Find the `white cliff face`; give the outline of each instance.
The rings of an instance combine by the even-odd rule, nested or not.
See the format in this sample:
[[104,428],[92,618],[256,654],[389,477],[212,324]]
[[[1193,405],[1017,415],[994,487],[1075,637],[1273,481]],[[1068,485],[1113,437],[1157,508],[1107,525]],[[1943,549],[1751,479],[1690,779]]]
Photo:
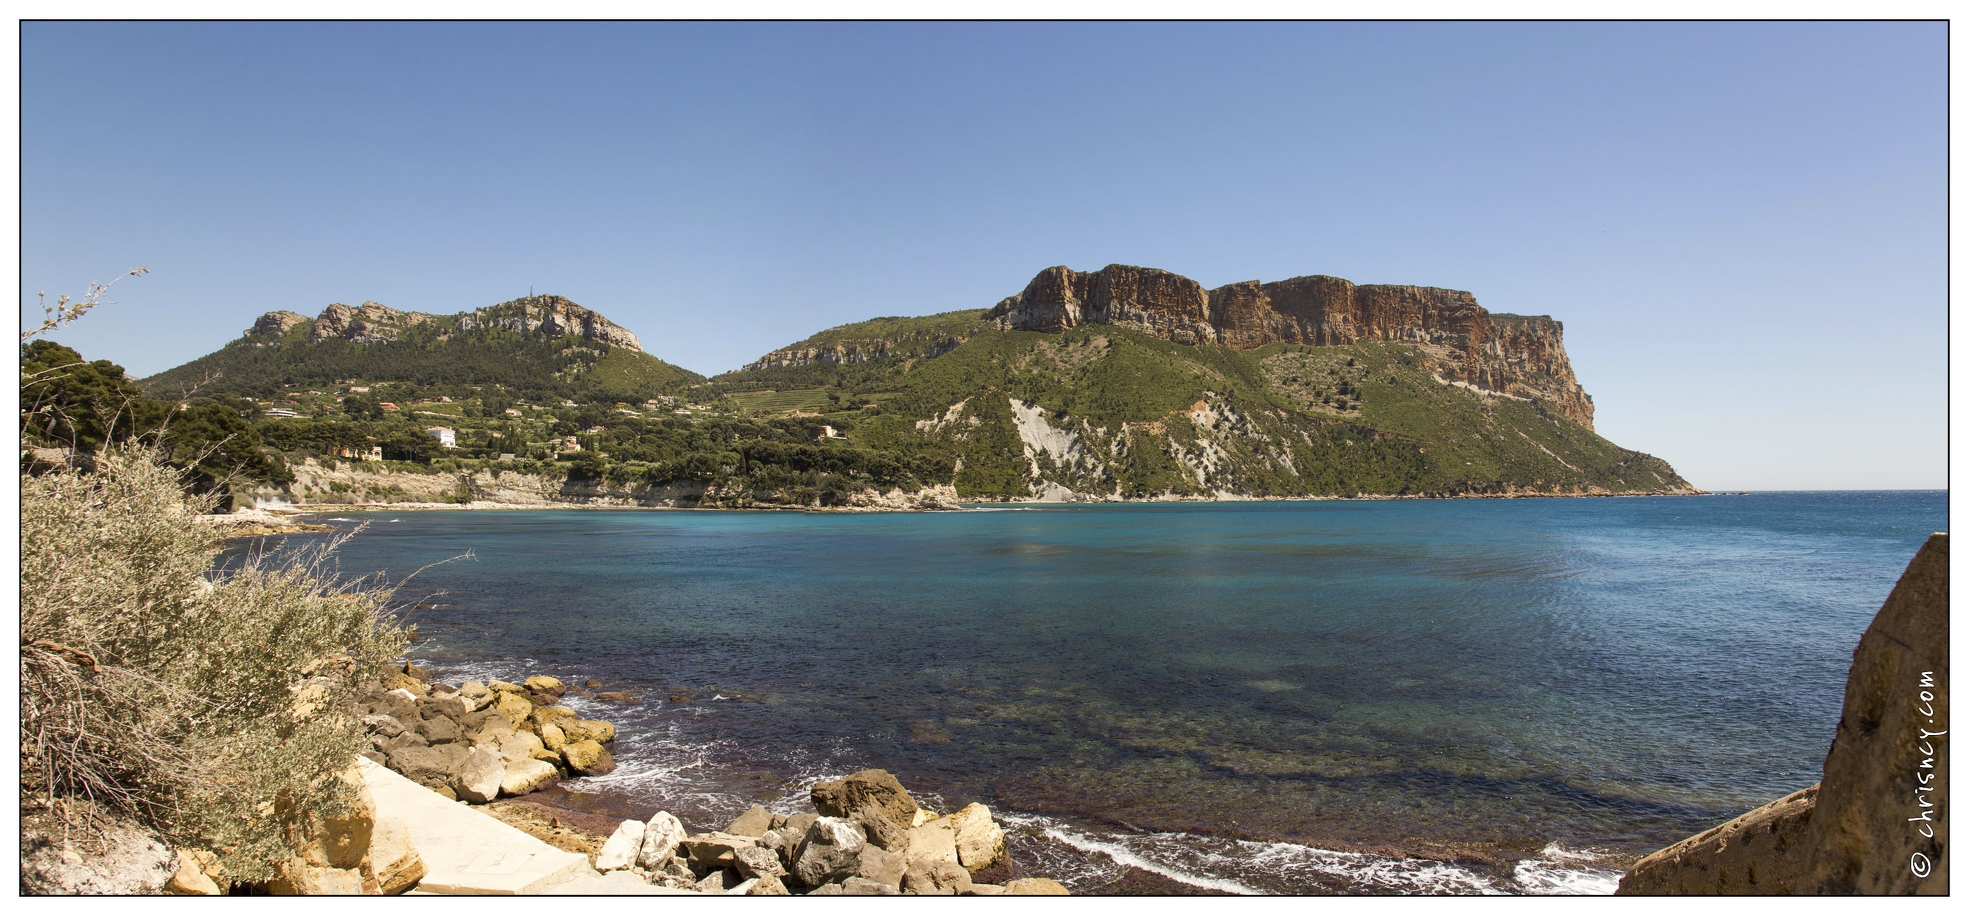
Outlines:
[[1083,442],[1080,433],[1073,429],[1053,427],[1044,408],[1017,399],[1008,399],[1025,455],[1030,464],[1035,496],[1044,501],[1060,501],[1073,498],[1076,494],[1070,489],[1055,481],[1047,479],[1048,468],[1041,466],[1040,456],[1047,458],[1052,468],[1075,477],[1097,477],[1104,472],[1105,466]]

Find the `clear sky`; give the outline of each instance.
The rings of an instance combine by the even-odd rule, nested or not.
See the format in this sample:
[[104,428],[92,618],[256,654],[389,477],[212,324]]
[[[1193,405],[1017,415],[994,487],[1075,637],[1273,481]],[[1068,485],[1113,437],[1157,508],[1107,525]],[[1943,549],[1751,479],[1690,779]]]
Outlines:
[[1661,456],[1704,489],[1935,488],[1946,486],[1946,30],[1943,24],[197,24],[22,25],[22,320],[38,320],[34,291],[71,292],[140,264],[154,272],[117,285],[116,300],[55,339],[146,376],[216,349],[269,309],[314,313],[335,300],[448,314],[538,291],[563,294],[635,331],[653,355],[708,375],[825,328],[863,318],[988,307],[1052,264],[1090,270],[1115,262],[1166,268],[1209,285],[1311,274],[1469,290],[1491,311],[1554,315],[1607,438]]

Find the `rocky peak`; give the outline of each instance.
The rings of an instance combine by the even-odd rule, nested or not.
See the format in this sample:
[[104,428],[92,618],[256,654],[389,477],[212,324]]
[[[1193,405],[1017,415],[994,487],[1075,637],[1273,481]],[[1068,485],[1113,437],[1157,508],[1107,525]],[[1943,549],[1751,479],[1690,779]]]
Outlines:
[[290,311],[278,310],[263,314],[245,334],[250,337],[258,337],[281,338],[291,327],[310,321],[304,315]]
[[316,318],[310,331],[310,339],[316,341],[339,337],[359,343],[387,342],[398,338],[405,328],[436,320],[438,316],[425,313],[400,311],[371,301],[365,301],[361,306],[352,308],[340,303],[332,303]]
[[459,330],[493,327],[558,336],[577,336],[607,345],[642,350],[637,336],[597,313],[558,296],[544,295],[523,298],[452,316],[397,310],[369,300],[355,307],[333,302],[312,320],[292,311],[274,311],[263,314],[243,336],[262,340],[261,347],[278,340],[296,325],[309,324],[308,338],[313,343],[337,338],[365,344],[389,342],[400,338],[405,329],[434,322],[454,322]]
[[509,301],[459,316],[461,331],[481,327],[494,327],[517,331],[539,331],[552,336],[577,336],[611,346],[642,350],[639,340],[634,334],[589,309],[582,307],[563,297],[552,295],[536,295]]
[[1447,381],[1543,401],[1556,412],[1591,428],[1593,404],[1574,377],[1562,344],[1562,325],[1548,317],[1491,315],[1466,291],[1403,285],[1360,285],[1330,276],[1303,276],[1275,282],[1244,281],[1209,290],[1187,278],[1163,270],[1111,264],[1098,272],[1080,273],[1059,265],[1040,272],[1021,293],[1001,301],[983,316],[1005,329],[1060,333],[1081,323],[1118,325],[1184,344],[1216,343],[1243,350],[1278,342],[1315,346],[1338,346],[1365,340],[1409,343],[1426,351],[1433,370]]

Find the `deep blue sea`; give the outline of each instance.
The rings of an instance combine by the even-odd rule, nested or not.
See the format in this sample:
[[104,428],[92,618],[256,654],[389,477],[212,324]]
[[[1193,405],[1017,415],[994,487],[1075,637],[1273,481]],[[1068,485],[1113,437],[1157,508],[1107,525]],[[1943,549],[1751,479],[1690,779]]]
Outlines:
[[1816,781],[1838,718],[1848,666],[1859,636],[1926,535],[1946,528],[1946,491],[1635,498],[1135,504],[882,514],[713,511],[370,511],[335,517],[340,528],[367,523],[337,554],[343,575],[419,573],[397,592],[423,638],[412,654],[448,680],[543,673],[641,694],[636,704],[573,703],[620,726],[615,774],[565,783],[559,799],[637,818],[668,808],[694,830],[714,829],[754,802],[791,811],[814,780],[879,766],[945,809],[983,800],[1012,827],[1012,853],[1023,871],[1059,877],[1081,892],[1442,893],[1606,892],[1633,858]]

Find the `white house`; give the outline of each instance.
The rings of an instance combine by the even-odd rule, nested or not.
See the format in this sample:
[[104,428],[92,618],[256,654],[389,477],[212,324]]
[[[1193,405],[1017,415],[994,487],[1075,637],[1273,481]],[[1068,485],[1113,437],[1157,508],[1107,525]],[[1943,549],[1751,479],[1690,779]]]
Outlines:
[[426,428],[426,433],[438,439],[442,447],[448,449],[457,448],[455,441],[455,431],[450,428],[442,427]]

